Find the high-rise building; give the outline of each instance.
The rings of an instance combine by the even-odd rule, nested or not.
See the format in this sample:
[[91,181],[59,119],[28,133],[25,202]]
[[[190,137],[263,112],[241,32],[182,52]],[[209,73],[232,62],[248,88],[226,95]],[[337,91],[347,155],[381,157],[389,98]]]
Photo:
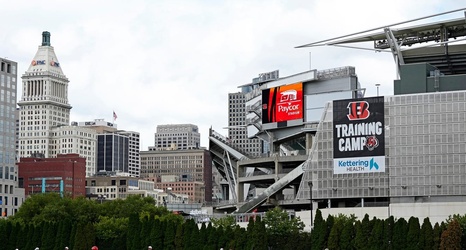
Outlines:
[[42,43],[27,70],[22,77],[23,82],[22,99],[18,103],[20,110],[19,149],[19,157],[28,157],[35,153],[40,153],[47,157],[51,157],[50,150],[53,145],[50,134],[52,129],[61,126],[68,126],[71,106],[68,102],[68,79],[64,74],[53,47],[51,45],[49,32],[45,31],[42,34]]
[[158,125],[156,130],[155,137],[155,147],[149,147],[149,150],[173,150],[196,149],[200,148],[200,135],[199,130],[197,126],[192,124],[172,124],[168,125]]
[[247,134],[246,119],[247,121],[246,104],[246,97],[245,97],[248,92],[245,88],[242,92],[234,93],[229,93],[228,96],[229,101],[228,108],[228,139],[230,144],[250,156],[257,156],[261,155],[262,151],[262,141],[257,138],[249,139]]
[[97,155],[97,171],[100,172],[104,171],[107,172],[116,172],[129,173],[128,165],[129,147],[129,139],[127,136],[114,133],[106,133],[97,135],[98,139]]
[[140,135],[138,132],[130,131],[124,131],[120,130],[116,132],[116,133],[127,136],[128,138],[128,171],[130,176],[136,177],[140,177],[140,165],[141,167],[140,160]]
[[97,136],[95,131],[91,129],[85,127],[73,126],[62,126],[54,128],[50,131],[51,137],[51,143],[49,146],[49,153],[50,157],[56,157],[60,154],[70,154],[74,153],[86,158],[86,176],[91,176],[95,174],[96,170],[96,148]]
[[[72,124],[95,130],[98,135],[98,143],[99,147],[96,149],[98,162],[97,165],[97,171],[109,171],[129,174],[129,176],[136,177],[140,177],[140,158],[139,154],[140,146],[140,133],[133,131],[118,130],[116,123],[107,122],[103,119],[96,119],[92,121],[80,122],[72,122]],[[113,137],[112,134],[119,138],[128,137],[127,146],[122,147],[122,145],[116,140],[111,143],[106,135]],[[125,148],[127,148],[127,152],[120,151]],[[126,159],[127,163],[122,162]],[[112,153],[112,159],[109,158]]]
[[24,199],[24,189],[18,187],[18,173],[16,165],[16,121],[17,117],[16,106],[17,76],[17,63],[6,59],[0,58],[0,124],[1,122],[0,131],[0,161],[0,201],[1,217],[6,216],[13,215],[21,205]]
[[68,102],[68,79],[64,74],[53,47],[51,45],[49,32],[45,31],[42,34],[42,43],[32,61],[28,69],[22,76],[23,81],[22,98],[18,103],[19,109],[19,124],[18,139],[19,143],[18,152],[20,158],[35,156],[39,155],[46,158],[56,157],[59,154],[64,154],[77,153],[86,158],[86,176],[93,175],[96,171],[95,163],[96,131],[77,126],[71,126],[69,121],[71,105]]
[[[176,150],[162,151],[158,150],[142,151],[140,152],[141,158],[141,178],[153,181],[157,183],[163,183],[164,181],[162,177],[168,175],[173,176],[177,176],[176,181],[169,181],[172,188],[181,187],[189,182],[191,186],[195,184],[200,183],[204,185],[202,188],[203,197],[202,201],[211,201],[212,197],[212,161],[209,152],[205,149],[191,149],[189,150]],[[189,194],[190,190],[185,190],[186,192],[177,189],[176,191],[180,194]],[[194,198],[190,197],[191,201]]]

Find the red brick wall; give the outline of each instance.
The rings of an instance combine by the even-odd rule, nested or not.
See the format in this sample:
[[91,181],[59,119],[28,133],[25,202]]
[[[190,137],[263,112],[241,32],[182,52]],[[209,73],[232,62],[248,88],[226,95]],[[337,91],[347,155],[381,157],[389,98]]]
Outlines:
[[23,180],[26,198],[29,194],[42,192],[42,178],[46,178],[46,192],[60,192],[60,180],[63,180],[64,193],[74,198],[81,196],[85,196],[85,181],[86,159],[76,154],[67,154],[63,155],[58,155],[57,158],[21,158],[18,164],[19,178]]

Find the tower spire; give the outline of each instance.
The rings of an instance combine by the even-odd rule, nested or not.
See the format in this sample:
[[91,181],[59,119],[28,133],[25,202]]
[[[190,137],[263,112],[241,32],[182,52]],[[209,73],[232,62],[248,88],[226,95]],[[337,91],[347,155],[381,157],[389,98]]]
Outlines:
[[52,45],[50,43],[50,32],[46,31],[45,30],[42,34],[42,46],[48,46]]

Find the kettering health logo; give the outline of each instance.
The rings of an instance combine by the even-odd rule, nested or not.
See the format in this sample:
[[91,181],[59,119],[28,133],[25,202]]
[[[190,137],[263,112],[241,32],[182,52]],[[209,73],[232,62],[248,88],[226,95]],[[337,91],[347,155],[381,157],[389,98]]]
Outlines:
[[367,171],[367,170],[372,171],[376,170],[375,171],[379,170],[379,166],[376,161],[372,158],[369,160],[360,160],[362,159],[354,160],[339,160],[338,163],[338,167],[343,168],[348,172],[352,172]]

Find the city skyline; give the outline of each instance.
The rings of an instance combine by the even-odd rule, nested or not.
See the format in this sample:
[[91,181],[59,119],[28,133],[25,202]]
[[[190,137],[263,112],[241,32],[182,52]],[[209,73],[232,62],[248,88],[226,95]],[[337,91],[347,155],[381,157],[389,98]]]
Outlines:
[[[199,126],[202,147],[208,147],[208,131],[210,127],[220,132],[228,123],[228,93],[241,91],[237,87],[250,81],[260,73],[279,70],[282,77],[311,69],[320,70],[342,66],[355,66],[357,74],[363,88],[367,88],[366,96],[374,96],[377,90],[374,84],[380,84],[380,95],[393,95],[392,85],[395,78],[395,66],[391,54],[340,48],[329,48],[297,49],[293,47],[316,41],[448,11],[464,7],[460,1],[452,1],[447,4],[437,1],[425,1],[420,9],[419,4],[397,1],[383,8],[366,1],[339,2],[335,1],[301,1],[290,3],[278,1],[263,1],[255,2],[239,1],[220,3],[208,1],[164,1],[154,3],[147,1],[131,4],[117,0],[110,6],[89,1],[73,2],[48,1],[27,3],[2,1],[2,6],[7,10],[3,19],[12,21],[5,28],[1,39],[0,56],[18,63],[18,100],[21,100],[21,77],[27,69],[41,41],[42,31],[51,32],[51,44],[54,48],[64,73],[69,80],[69,102],[72,107],[70,121],[78,122],[98,119],[113,120],[113,111],[118,117],[115,121],[119,129],[139,132],[141,136],[141,151],[153,145],[157,125],[170,124],[194,124]],[[465,16],[462,11],[441,18],[450,19]]]

